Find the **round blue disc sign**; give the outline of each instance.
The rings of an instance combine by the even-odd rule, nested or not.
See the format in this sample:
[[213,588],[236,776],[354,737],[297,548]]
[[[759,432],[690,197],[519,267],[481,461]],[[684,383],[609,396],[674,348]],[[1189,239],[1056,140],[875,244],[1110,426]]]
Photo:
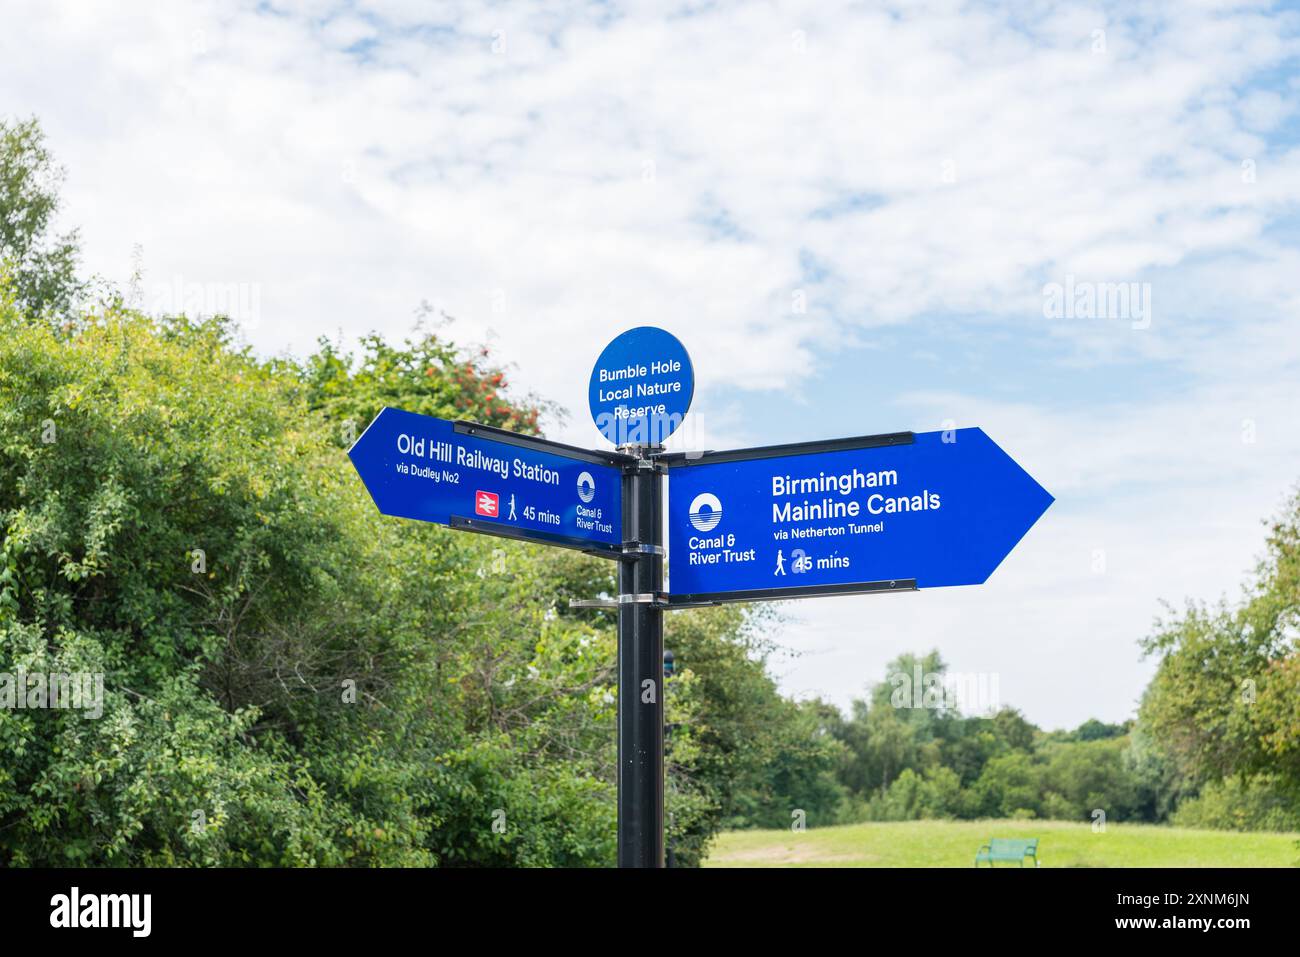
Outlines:
[[603,435],[618,447],[633,445],[657,446],[663,443],[682,422],[693,398],[694,381],[691,361],[682,343],[670,333],[656,327],[642,326],[624,332],[607,345],[594,364],[589,387],[589,403],[594,422]]

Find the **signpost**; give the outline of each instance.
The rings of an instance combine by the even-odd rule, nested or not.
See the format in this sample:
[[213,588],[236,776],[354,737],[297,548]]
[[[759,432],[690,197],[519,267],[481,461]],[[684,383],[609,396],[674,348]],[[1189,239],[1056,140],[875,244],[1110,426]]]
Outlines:
[[[617,451],[590,451],[485,426],[384,409],[348,453],[382,513],[456,528],[574,548],[619,561],[617,600],[588,600],[575,605],[618,610],[618,864],[624,867],[663,867],[664,732],[662,611],[717,603],[894,591],[983,583],[1054,499],[979,428],[915,434],[909,432],[722,452],[666,453],[662,444],[681,423],[694,396],[693,366],[680,340],[655,327],[637,327],[615,338],[600,354],[589,381],[589,402],[594,423]],[[665,559],[672,556],[670,589],[664,587]]]
[[662,608],[664,556],[661,508],[665,466],[656,460],[667,437],[682,423],[694,394],[693,366],[683,344],[671,334],[654,327],[636,327],[616,337],[598,356],[589,382],[589,406],[596,428],[633,460],[624,470],[624,559],[619,570],[618,625],[618,863],[622,867],[662,867],[664,862],[663,808],[664,754],[663,647]]
[[978,428],[916,434],[906,433],[711,454],[678,462],[671,472],[667,537],[674,557],[669,569],[670,602],[677,604],[808,596],[851,592],[982,584],[1051,503],[1052,497]]
[[694,389],[693,367],[685,348],[677,338],[656,327],[637,327],[618,336],[602,351],[593,368],[589,385],[589,403],[593,420],[602,434],[617,447],[655,448],[659,446],[681,423],[692,401]]
[[564,546],[616,557],[622,553],[622,463],[628,458],[616,453],[592,452],[476,424],[450,421],[385,407],[356,442],[348,455],[382,514],[446,525],[455,528]]

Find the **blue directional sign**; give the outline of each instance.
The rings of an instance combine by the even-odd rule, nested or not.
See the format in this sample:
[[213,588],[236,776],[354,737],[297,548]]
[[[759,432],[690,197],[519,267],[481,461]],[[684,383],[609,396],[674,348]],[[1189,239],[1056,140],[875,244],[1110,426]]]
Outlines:
[[474,424],[450,421],[385,407],[353,446],[348,455],[382,514],[600,552],[618,553],[622,532],[622,477],[614,455],[590,452]]
[[983,583],[1054,499],[978,427],[944,432],[912,433],[722,453],[676,460],[670,470],[668,503],[669,593],[676,600],[732,600],[905,587],[932,587]]
[[589,385],[589,403],[594,422],[603,435],[617,446],[638,445],[659,446],[681,423],[692,402],[694,385],[692,363],[682,343],[670,333],[656,327],[642,326],[624,332],[607,345],[595,363]]

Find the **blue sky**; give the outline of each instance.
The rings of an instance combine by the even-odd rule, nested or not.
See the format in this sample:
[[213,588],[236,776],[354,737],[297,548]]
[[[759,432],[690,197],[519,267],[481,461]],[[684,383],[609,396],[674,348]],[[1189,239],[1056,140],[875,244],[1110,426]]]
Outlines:
[[[124,286],[144,309],[175,310],[179,291],[238,289],[247,340],[263,354],[307,350],[318,335],[405,334],[422,300],[453,317],[445,332],[465,345],[487,342],[513,369],[514,382],[567,406],[569,418],[546,424],[552,437],[583,444],[601,442],[584,411],[586,374],[603,345],[623,328],[654,323],[677,333],[694,356],[699,385],[683,444],[717,448],[909,429],[980,425],[1058,500],[985,586],[897,596],[829,599],[790,605],[778,638],[793,652],[774,663],[786,691],[848,703],[900,652],[939,649],[957,672],[997,676],[1000,698],[1048,727],[1128,717],[1152,669],[1136,648],[1165,601],[1233,595],[1263,545],[1262,524],[1300,479],[1300,114],[1300,10],[1295,5],[1223,0],[992,3],[790,2],[671,4],[331,2],[185,3],[117,8],[17,0],[0,43],[0,112],[39,115],[69,173],[65,219],[82,227],[88,267]],[[1150,292],[1150,325],[1111,315],[1048,318],[1045,287],[1137,283]]]

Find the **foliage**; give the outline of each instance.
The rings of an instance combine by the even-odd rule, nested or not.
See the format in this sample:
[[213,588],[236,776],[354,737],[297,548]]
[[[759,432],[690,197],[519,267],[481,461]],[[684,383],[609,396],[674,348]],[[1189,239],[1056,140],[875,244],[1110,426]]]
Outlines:
[[[234,348],[224,323],[153,320],[112,307],[64,337],[23,319],[11,297],[0,313],[0,517],[4,530],[0,612],[0,670],[93,672],[105,675],[103,718],[52,710],[0,710],[0,855],[14,863],[227,864],[609,863],[612,851],[610,637],[580,622],[546,613],[557,564],[526,547],[453,537],[379,517],[332,439],[332,425],[308,408],[301,380]],[[505,832],[492,829],[496,808],[505,808]]]
[[[841,751],[823,724],[824,712],[818,703],[796,703],[781,696],[765,665],[774,648],[762,635],[770,612],[748,615],[734,606],[675,613],[667,621],[665,643],[674,653],[678,675],[668,683],[669,720],[668,809],[675,822],[671,837],[676,864],[696,864],[719,827],[789,826],[798,811],[808,822],[827,823],[835,820],[844,794],[833,773]],[[686,722],[673,710],[675,699],[691,707],[694,715]]]
[[298,370],[306,388],[308,405],[338,424],[345,446],[387,405],[422,414],[470,421],[537,435],[541,402],[532,398],[521,405],[506,398],[507,383],[504,372],[490,365],[485,347],[467,356],[432,333],[425,332],[397,347],[372,334],[361,338],[361,358],[343,352],[326,338],[319,339],[319,349]]
[[76,276],[79,254],[77,230],[54,236],[51,228],[60,205],[58,191],[64,176],[45,146],[44,134],[36,120],[7,120],[0,116],[0,273],[8,273],[12,294],[29,315],[62,317],[68,314],[86,285]]
[[1088,819],[1101,810],[1109,821],[1176,821],[1199,827],[1294,829],[1300,814],[1300,658],[1295,643],[1300,630],[1300,493],[1271,524],[1265,554],[1239,605],[1193,603],[1159,624],[1143,649],[1161,661],[1143,697],[1137,723],[1108,724],[1092,719],[1074,730],[1043,733],[1009,708],[987,717],[962,717],[955,709],[899,692],[900,675],[943,675],[946,668],[936,652],[922,658],[904,656],[889,665],[888,680],[874,685],[867,698],[853,702],[848,719],[834,723],[834,734],[846,747],[838,777],[851,795],[843,819],[889,821],[943,816]]
[[1216,826],[1235,821],[1231,826],[1271,826],[1293,818],[1300,806],[1300,662],[1296,641],[1300,630],[1300,494],[1296,494],[1271,524],[1264,554],[1238,605],[1221,602],[1211,607],[1191,602],[1180,614],[1171,615],[1144,644],[1145,651],[1161,660],[1141,703],[1138,725],[1158,747],[1172,786],[1185,796],[1200,793],[1177,817]]
[[[845,747],[838,778],[851,795],[840,817],[845,821],[899,821],[923,818],[1042,817],[1087,820],[1100,808],[1112,820],[1155,820],[1157,771],[1140,768],[1130,754],[1133,743],[1124,726],[1110,726],[1091,719],[1074,731],[1044,734],[1015,710],[1005,707],[989,715],[964,716],[940,690],[947,668],[936,651],[924,656],[903,655],[888,666],[886,680],[873,686],[867,698],[853,702],[850,719],[833,722],[833,733]],[[932,696],[913,694],[916,682],[905,677],[934,675]]]
[[1208,783],[1196,796],[1181,803],[1171,819],[1176,826],[1233,830],[1300,831],[1300,804],[1295,793],[1273,774],[1245,778],[1230,777]]
[[[104,675],[103,717],[51,710],[0,710],[0,858],[13,863],[337,865],[584,865],[612,863],[614,852],[614,634],[610,623],[568,611],[567,600],[612,590],[612,564],[583,556],[379,517],[343,455],[339,417],[362,415],[385,404],[454,415],[465,366],[431,359],[456,353],[428,335],[398,348],[368,339],[361,361],[345,360],[327,344],[305,363],[265,362],[236,346],[226,321],[143,317],[113,302],[61,332],[27,320],[10,296],[0,315],[0,670],[89,672]],[[767,647],[737,610],[716,608],[674,616],[667,632],[681,669],[665,688],[671,733],[668,800],[676,864],[695,864],[722,822],[787,822],[794,808],[830,821],[843,793],[832,775],[839,747],[821,727],[821,711],[782,698],[764,668]],[[513,409],[501,424],[527,422],[536,411]]]

